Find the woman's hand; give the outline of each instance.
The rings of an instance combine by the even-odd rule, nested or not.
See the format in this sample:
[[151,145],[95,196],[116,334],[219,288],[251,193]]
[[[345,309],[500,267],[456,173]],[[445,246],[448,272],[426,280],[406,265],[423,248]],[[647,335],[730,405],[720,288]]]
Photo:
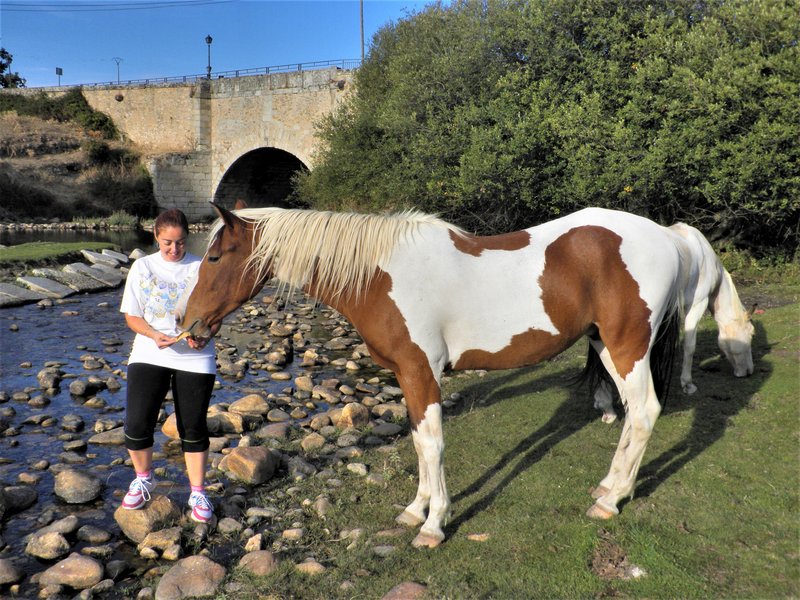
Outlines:
[[170,346],[177,342],[177,337],[170,336],[156,331],[155,334],[150,336],[156,343],[160,350]]
[[125,314],[126,322],[130,329],[137,333],[153,339],[156,343],[160,350],[176,343],[177,338],[172,336],[167,335],[160,332],[151,327],[144,318]]

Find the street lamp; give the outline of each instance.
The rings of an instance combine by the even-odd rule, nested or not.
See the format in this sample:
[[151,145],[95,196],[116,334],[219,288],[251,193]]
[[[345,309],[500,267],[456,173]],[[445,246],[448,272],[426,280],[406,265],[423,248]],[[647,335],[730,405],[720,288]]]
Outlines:
[[123,60],[122,58],[118,57],[113,57],[112,60],[116,63],[117,69],[117,82],[119,85],[120,81],[120,64]]
[[208,52],[207,75],[207,79],[211,79],[211,44],[213,39],[210,35],[206,35],[205,41],[208,46]]

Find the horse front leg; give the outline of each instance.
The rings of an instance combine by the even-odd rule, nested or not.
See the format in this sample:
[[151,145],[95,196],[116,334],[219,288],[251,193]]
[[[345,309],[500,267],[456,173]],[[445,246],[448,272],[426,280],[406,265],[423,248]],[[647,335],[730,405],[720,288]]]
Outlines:
[[696,392],[697,388],[692,379],[692,364],[696,346],[697,326],[708,305],[708,299],[705,298],[696,304],[687,312],[684,323],[684,335],[682,367],[680,379],[683,392],[690,395]]
[[419,533],[411,544],[415,547],[436,547],[445,539],[442,526],[449,513],[450,501],[447,491],[444,473],[444,442],[442,426],[442,409],[440,401],[440,387],[431,374],[411,379],[398,375],[398,380],[406,395],[406,401],[413,430],[412,435],[419,462],[419,486],[415,499],[397,518],[397,522],[406,525],[415,526],[424,521]]

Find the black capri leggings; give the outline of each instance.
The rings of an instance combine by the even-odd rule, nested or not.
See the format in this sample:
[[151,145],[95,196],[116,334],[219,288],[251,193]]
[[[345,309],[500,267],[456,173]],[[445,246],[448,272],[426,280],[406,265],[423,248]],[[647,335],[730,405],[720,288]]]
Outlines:
[[125,438],[126,448],[130,450],[143,450],[154,446],[154,433],[160,408],[171,385],[178,429],[183,452],[202,452],[209,448],[209,440],[206,417],[216,375],[177,370],[144,363],[135,363],[128,366],[125,430]]

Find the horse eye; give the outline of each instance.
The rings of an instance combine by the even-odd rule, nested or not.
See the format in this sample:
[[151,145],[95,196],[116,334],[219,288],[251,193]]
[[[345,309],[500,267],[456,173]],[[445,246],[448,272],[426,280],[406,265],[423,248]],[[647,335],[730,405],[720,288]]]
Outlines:
[[208,262],[214,264],[212,263],[216,263],[220,260],[220,256],[209,256],[208,258]]

